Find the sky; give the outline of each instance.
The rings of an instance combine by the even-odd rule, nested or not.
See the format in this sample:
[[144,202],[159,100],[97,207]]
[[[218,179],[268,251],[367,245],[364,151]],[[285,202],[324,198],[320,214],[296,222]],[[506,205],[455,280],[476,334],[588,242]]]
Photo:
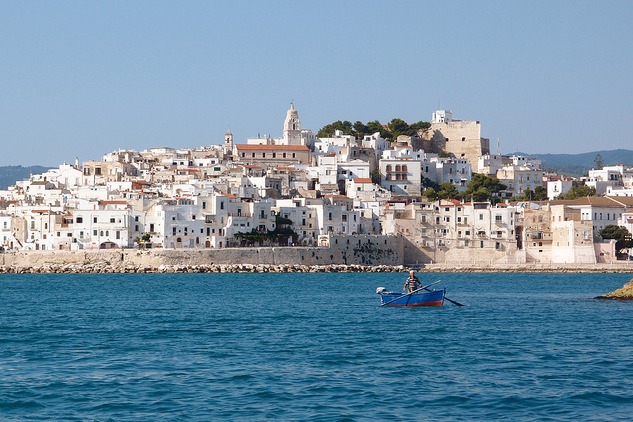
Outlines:
[[302,128],[316,131],[335,120],[387,122],[396,117],[411,123],[430,120],[434,109],[450,109],[456,119],[481,121],[482,136],[490,139],[492,153],[576,153],[633,147],[631,124],[633,97],[633,0],[484,1],[373,1],[329,0],[255,1],[67,0],[45,1],[0,0],[0,165],[52,165],[99,159],[106,153],[120,149],[141,150],[154,147],[188,148],[221,143],[229,127],[237,144],[263,133],[280,138],[286,113],[292,101],[298,111]]

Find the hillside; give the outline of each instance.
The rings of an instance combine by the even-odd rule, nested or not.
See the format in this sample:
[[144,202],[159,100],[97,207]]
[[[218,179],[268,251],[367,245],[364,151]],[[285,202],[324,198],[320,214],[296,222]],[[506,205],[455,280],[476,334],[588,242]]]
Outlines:
[[586,174],[590,169],[595,168],[595,159],[598,154],[601,155],[604,166],[609,166],[623,164],[626,166],[633,167],[633,150],[620,149],[616,150],[605,150],[576,154],[544,154],[514,153],[521,155],[538,158],[543,162],[543,165],[546,170],[553,170],[561,174],[572,176],[581,176]]
[[39,174],[47,171],[49,167],[35,166],[24,167],[20,165],[15,166],[0,166],[0,189],[7,189],[8,186],[15,185],[16,181],[28,179],[31,174]]

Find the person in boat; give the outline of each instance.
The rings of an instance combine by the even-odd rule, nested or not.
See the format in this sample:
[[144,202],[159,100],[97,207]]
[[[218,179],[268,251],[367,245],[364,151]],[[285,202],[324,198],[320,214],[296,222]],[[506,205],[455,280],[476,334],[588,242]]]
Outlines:
[[405,281],[405,283],[402,289],[410,293],[421,288],[422,286],[419,279],[415,276],[415,273],[412,269],[409,274],[409,278]]

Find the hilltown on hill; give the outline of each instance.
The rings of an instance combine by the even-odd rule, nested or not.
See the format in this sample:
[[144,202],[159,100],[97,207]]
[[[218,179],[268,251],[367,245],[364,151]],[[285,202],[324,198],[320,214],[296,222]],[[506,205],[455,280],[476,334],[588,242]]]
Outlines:
[[[222,144],[191,149],[153,148],[143,151],[121,150],[108,153],[99,161],[65,164],[21,182],[0,193],[0,245],[4,251],[81,251],[109,249],[214,250],[281,245],[290,248],[317,248],[339,252],[323,254],[333,261],[348,260],[341,248],[356,245],[361,256],[366,245],[385,245],[377,262],[399,265],[486,263],[497,264],[594,264],[616,262],[615,240],[603,241],[596,233],[608,225],[621,225],[633,233],[633,170],[620,165],[591,171],[585,182],[604,195],[573,200],[554,200],[573,186],[569,178],[544,173],[540,163],[522,156],[505,156],[490,153],[490,140],[481,137],[481,122],[454,120],[450,111],[440,110],[433,113],[430,129],[421,130],[417,136],[402,136],[390,143],[378,133],[359,139],[337,132],[330,138],[317,138],[312,131],[302,129],[297,110],[292,104],[286,115],[281,138],[261,137],[248,139],[245,144],[235,143],[229,129]],[[507,188],[502,197],[515,197],[541,186],[546,188],[550,201],[494,204],[451,200],[430,201],[422,195],[424,179],[439,184],[448,182],[463,193],[475,172],[497,177]],[[364,257],[353,262],[373,263]]]

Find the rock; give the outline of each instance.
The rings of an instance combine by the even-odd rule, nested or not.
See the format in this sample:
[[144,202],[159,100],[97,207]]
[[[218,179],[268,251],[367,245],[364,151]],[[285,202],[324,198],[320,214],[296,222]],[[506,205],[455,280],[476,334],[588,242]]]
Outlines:
[[633,279],[632,279],[622,287],[604,295],[598,296],[594,299],[600,299],[623,300],[633,300]]

